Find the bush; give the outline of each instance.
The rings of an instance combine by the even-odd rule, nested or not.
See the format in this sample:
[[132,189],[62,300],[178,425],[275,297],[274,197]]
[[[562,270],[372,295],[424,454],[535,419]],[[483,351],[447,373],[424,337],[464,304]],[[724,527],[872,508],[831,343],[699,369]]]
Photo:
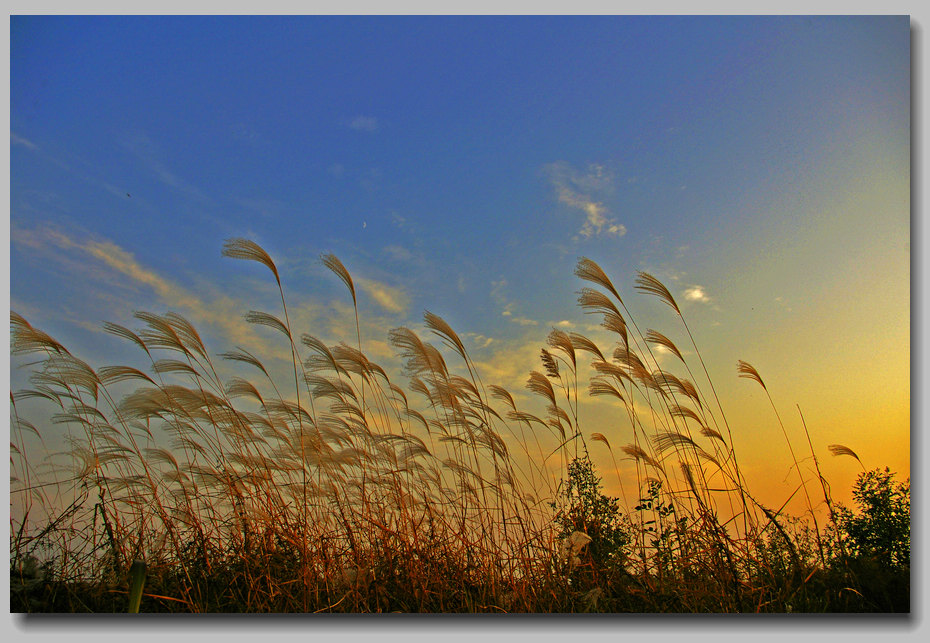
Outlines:
[[572,460],[568,467],[568,475],[560,491],[564,506],[556,513],[555,521],[560,529],[559,536],[565,538],[577,531],[587,534],[591,539],[586,548],[587,569],[594,576],[590,580],[597,582],[606,574],[610,576],[622,571],[626,557],[625,550],[631,540],[628,527],[620,511],[618,499],[604,495],[601,491],[602,485],[601,479],[596,475],[592,461],[586,456]]
[[895,483],[893,474],[887,467],[883,470],[877,469],[861,473],[854,486],[853,496],[860,512],[854,513],[846,507],[839,507],[837,521],[840,534],[846,542],[849,553],[853,558],[871,558],[882,565],[897,569],[910,568],[910,479],[902,483]]

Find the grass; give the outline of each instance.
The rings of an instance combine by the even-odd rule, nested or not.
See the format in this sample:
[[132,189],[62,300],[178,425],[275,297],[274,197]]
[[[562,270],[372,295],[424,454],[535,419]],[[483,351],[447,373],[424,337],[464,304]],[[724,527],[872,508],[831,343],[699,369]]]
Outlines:
[[[511,391],[484,381],[464,342],[439,315],[425,313],[426,338],[405,327],[389,330],[389,339],[404,362],[403,387],[365,354],[353,278],[336,256],[324,255],[321,262],[346,286],[355,310],[356,335],[333,346],[292,327],[283,285],[272,257],[250,240],[232,239],[223,247],[224,256],[265,265],[280,295],[281,312],[249,311],[245,319],[276,334],[291,366],[287,377],[275,379],[265,361],[240,346],[219,356],[238,373],[225,379],[194,326],[179,315],[138,312],[139,330],[107,323],[104,330],[136,347],[144,364],[92,367],[17,313],[11,313],[11,353],[31,358],[31,387],[11,394],[11,494],[21,510],[11,521],[11,612],[336,612],[738,612],[909,611],[909,571],[864,571],[863,558],[850,558],[822,475],[819,484],[832,518],[826,530],[758,503],[739,467],[731,428],[684,316],[670,292],[653,276],[640,272],[635,288],[668,304],[693,346],[694,364],[659,330],[640,330],[615,286],[595,262],[581,258],[575,272],[584,283],[577,302],[613,336],[607,347],[582,335],[553,330],[540,352],[541,370],[529,373],[527,387],[539,401],[532,409],[519,408]],[[634,508],[605,495],[587,450],[596,442],[617,457],[635,460],[635,479],[618,479],[619,486],[639,490]],[[614,448],[606,432],[582,430],[578,400],[585,395],[607,398],[632,431],[632,443]],[[66,426],[68,467],[29,462],[25,444],[55,425]],[[28,399],[55,410],[41,430],[18,413]],[[659,367],[659,350],[676,357],[679,375]],[[759,372],[742,361],[737,372],[766,389]],[[812,493],[802,476],[799,489],[814,520]],[[129,597],[131,568],[136,589],[145,575],[140,604]],[[835,455],[855,453],[835,444]]]

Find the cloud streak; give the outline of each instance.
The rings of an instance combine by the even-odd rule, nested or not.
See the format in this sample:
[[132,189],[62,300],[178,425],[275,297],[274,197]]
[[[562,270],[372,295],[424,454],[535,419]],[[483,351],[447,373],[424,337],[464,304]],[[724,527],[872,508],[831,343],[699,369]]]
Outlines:
[[124,139],[121,143],[122,147],[135,156],[158,180],[172,188],[204,203],[209,203],[213,200],[195,186],[189,183],[173,172],[161,159],[162,154],[157,143],[150,138],[145,132],[137,131]]
[[11,131],[11,142],[14,144],[23,146],[31,150],[35,151],[39,149],[37,145],[27,139],[19,136]]
[[602,236],[621,237],[626,233],[626,228],[613,217],[608,216],[609,212],[601,200],[596,200],[595,195],[604,195],[612,191],[613,177],[603,165],[591,164],[585,172],[579,172],[566,163],[561,161],[547,165],[544,169],[556,193],[559,202],[584,214],[584,220],[578,232],[585,239]]
[[508,299],[505,293],[508,283],[506,279],[502,277],[500,280],[491,282],[492,288],[490,292],[490,296],[496,303],[502,307],[501,315],[510,322],[523,326],[535,326],[540,325],[538,321],[519,315],[514,315],[514,311],[517,307],[517,303]]
[[228,341],[237,344],[259,347],[264,352],[269,348],[243,318],[243,314],[248,308],[235,298],[221,294],[214,294],[208,301],[141,264],[134,255],[109,240],[77,240],[66,234],[49,227],[27,230],[15,229],[12,237],[13,243],[38,251],[50,248],[52,257],[58,256],[67,266],[70,260],[62,255],[62,251],[77,252],[93,259],[95,264],[100,264],[110,269],[109,274],[99,276],[110,279],[114,272],[129,280],[132,285],[146,287],[152,291],[161,303],[190,317],[195,326],[206,324]]
[[375,117],[365,116],[357,116],[350,121],[349,126],[352,129],[357,131],[372,132],[376,131],[379,125],[378,121]]
[[371,279],[357,278],[354,282],[377,303],[381,307],[389,312],[400,314],[405,314],[410,304],[410,297],[402,290]]

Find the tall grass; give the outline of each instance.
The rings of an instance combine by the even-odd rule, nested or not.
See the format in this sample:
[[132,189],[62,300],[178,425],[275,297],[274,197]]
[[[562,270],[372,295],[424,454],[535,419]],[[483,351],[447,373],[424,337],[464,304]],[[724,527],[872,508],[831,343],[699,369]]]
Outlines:
[[[353,277],[336,256],[324,255],[321,263],[345,285],[355,313],[355,337],[330,345],[292,325],[280,274],[268,253],[252,241],[232,238],[223,247],[224,256],[261,263],[271,274],[280,297],[280,311],[247,311],[245,320],[275,332],[292,370],[286,379],[275,379],[267,360],[239,346],[218,356],[238,372],[226,380],[192,323],[175,313],[136,312],[137,330],[108,322],[103,329],[138,349],[142,364],[92,367],[17,313],[11,313],[11,354],[31,358],[31,388],[11,394],[11,498],[22,509],[10,522],[14,611],[126,611],[130,564],[145,560],[147,575],[141,611],[341,611],[785,611],[794,602],[817,610],[850,608],[848,599],[811,590],[815,574],[828,568],[818,526],[812,531],[756,501],[738,464],[734,435],[687,323],[670,292],[653,276],[640,272],[636,289],[669,304],[692,343],[695,365],[663,332],[640,330],[614,284],[595,262],[581,258],[575,274],[586,283],[577,300],[584,312],[598,316],[612,341],[600,345],[581,334],[552,331],[540,351],[542,370],[528,373],[527,388],[539,402],[522,409],[505,387],[483,381],[465,343],[440,315],[424,313],[425,337],[404,326],[387,333],[405,367],[392,375],[365,354]],[[584,549],[595,531],[590,516],[567,538],[556,518],[583,500],[569,473],[582,471],[590,448],[608,448],[620,485],[636,489],[637,505],[621,507],[630,537],[614,541],[611,568]],[[579,410],[586,371],[588,396],[608,398],[631,431],[632,443],[612,449],[619,436],[604,427],[583,427]],[[25,444],[58,425],[66,428],[69,465],[30,462]],[[25,401],[38,400],[51,412],[40,428],[19,415]],[[658,349],[673,356],[682,369],[678,375],[659,366]],[[616,457],[634,460],[635,479],[623,479]],[[739,373],[765,384],[753,367],[740,361]]]

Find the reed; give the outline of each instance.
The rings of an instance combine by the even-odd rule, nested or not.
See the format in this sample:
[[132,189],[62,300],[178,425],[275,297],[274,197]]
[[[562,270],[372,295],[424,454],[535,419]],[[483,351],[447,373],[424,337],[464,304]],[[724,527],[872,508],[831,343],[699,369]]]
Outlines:
[[[31,370],[29,389],[11,393],[11,498],[20,509],[11,522],[11,576],[14,611],[122,611],[118,598],[129,593],[131,610],[201,612],[337,612],[787,611],[790,601],[819,610],[859,606],[849,595],[812,587],[812,569],[826,574],[833,564],[816,523],[812,534],[756,502],[738,465],[730,426],[693,336],[670,292],[653,276],[640,273],[636,288],[669,304],[688,334],[711,395],[695,381],[688,355],[659,330],[641,331],[618,289],[597,263],[583,257],[574,272],[585,283],[577,301],[585,313],[599,315],[613,342],[606,346],[580,334],[552,330],[540,350],[541,370],[527,374],[528,406],[499,384],[485,384],[465,342],[442,317],[427,310],[423,318],[428,338],[402,326],[386,333],[405,367],[392,374],[365,354],[352,275],[335,255],[323,255],[321,263],[345,285],[352,300],[356,336],[330,345],[291,323],[283,280],[272,257],[253,241],[232,238],[223,246],[223,256],[262,264],[271,274],[282,312],[248,311],[244,319],[272,334],[291,368],[279,377],[272,360],[240,346],[220,354],[220,368],[191,322],[176,313],[136,312],[136,330],[107,322],[103,330],[138,350],[139,364],[92,367],[17,313],[11,313],[11,353]],[[588,428],[581,413],[585,375],[588,394],[616,404],[616,426]],[[589,439],[608,448],[622,498],[607,497],[589,456]],[[38,464],[30,461],[28,445],[59,425],[66,430],[67,451]],[[655,349],[672,354],[683,373],[660,368]],[[632,461],[636,478],[625,479],[616,456]],[[46,418],[38,424],[21,416],[24,404]],[[740,361],[740,374],[763,383],[755,369]],[[636,502],[631,507],[623,488],[634,488]],[[819,476],[832,515],[826,481]]]

